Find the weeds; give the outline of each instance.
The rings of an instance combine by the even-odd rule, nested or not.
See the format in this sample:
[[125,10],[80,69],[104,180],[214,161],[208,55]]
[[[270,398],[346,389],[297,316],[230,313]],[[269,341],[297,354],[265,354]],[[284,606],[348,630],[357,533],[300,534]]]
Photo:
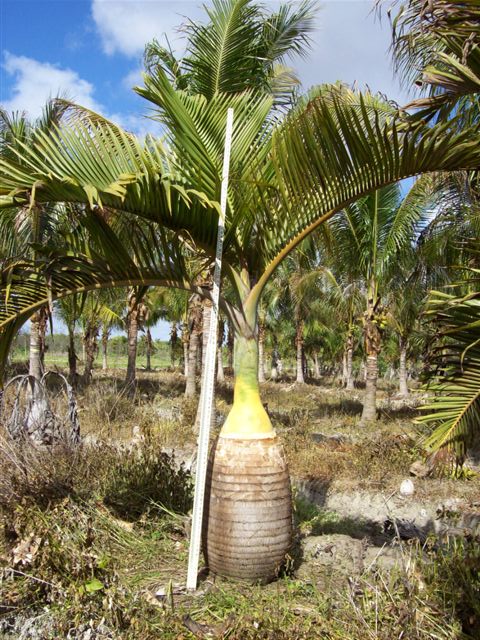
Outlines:
[[[152,377],[140,383],[138,399],[125,405],[107,379],[80,398],[82,423],[97,436],[89,446],[36,448],[0,440],[0,567],[0,637],[45,640],[97,638],[121,640],[192,640],[197,637],[237,640],[455,640],[479,638],[479,540],[473,537],[442,542],[437,540],[426,546],[402,545],[403,563],[388,573],[374,569],[317,584],[307,558],[297,557],[307,571],[292,569],[273,584],[261,587],[235,583],[211,577],[200,582],[200,592],[193,596],[176,587],[185,583],[188,549],[188,515],[191,497],[190,474],[162,447],[190,441],[195,402],[182,413],[181,385],[175,377],[155,382]],[[380,432],[366,432],[354,440],[355,406],[331,393],[328,410],[322,405],[325,390],[308,387],[293,393],[267,384],[266,399],[278,430],[284,434],[293,475],[312,475],[328,490],[337,479],[358,484],[384,482],[386,472],[394,479],[405,474],[411,460],[419,455],[413,440],[405,437],[402,423],[380,423]],[[297,544],[310,535],[341,534],[356,538],[369,535],[368,525],[296,498]],[[346,436],[315,444],[310,436],[313,430]],[[120,442],[138,424],[142,435],[135,446]],[[222,413],[227,413],[229,398],[227,392],[219,400]],[[107,443],[98,436],[101,430],[113,436]],[[103,407],[103,397],[113,394],[109,405]],[[154,597],[159,588],[169,597]],[[279,408],[285,396],[288,401],[283,411]],[[426,487],[437,481],[428,478]]]

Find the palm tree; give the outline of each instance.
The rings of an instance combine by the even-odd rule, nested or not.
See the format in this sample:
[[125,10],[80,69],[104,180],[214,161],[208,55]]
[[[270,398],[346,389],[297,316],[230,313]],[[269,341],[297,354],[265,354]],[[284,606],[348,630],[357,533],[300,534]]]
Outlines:
[[134,392],[136,381],[136,366],[138,339],[138,334],[148,317],[149,313],[148,307],[145,301],[145,296],[148,288],[140,286],[130,289],[127,296],[127,310],[125,323],[127,328],[127,367],[125,383],[128,388],[130,393]]
[[75,347],[75,330],[81,314],[81,303],[80,296],[76,295],[59,300],[56,305],[56,315],[63,321],[67,328],[69,338],[68,349],[69,380],[71,385],[75,388],[77,376],[77,357]]
[[84,371],[82,378],[83,384],[88,385],[91,381],[91,377],[98,351],[98,339],[101,327],[117,325],[121,324],[121,318],[114,306],[118,300],[111,291],[92,291],[85,295],[81,305],[81,312],[79,320],[83,328],[83,339],[85,356]]
[[409,104],[420,109],[416,118],[436,118],[447,119],[460,113],[462,125],[479,119],[478,94],[480,90],[480,53],[478,47],[480,32],[480,10],[476,0],[467,0],[459,3],[454,0],[437,0],[427,3],[422,0],[394,0],[389,6],[388,12],[392,22],[393,48],[395,68],[405,83],[416,85],[422,95]]
[[[35,258],[35,245],[54,243],[56,230],[60,218],[65,212],[62,206],[48,203],[37,205],[31,202],[29,206],[12,207],[9,212],[8,208],[2,217],[1,227],[4,235],[2,242],[4,256],[30,255]],[[46,136],[58,125],[66,107],[59,102],[51,102],[44,107],[41,115],[34,123],[28,120],[25,113],[9,113],[0,108],[0,155],[6,159],[18,159],[23,146],[31,144],[38,132]],[[44,372],[44,359],[46,339],[46,328],[50,315],[49,304],[35,311],[30,319],[30,343],[29,374],[39,381]]]
[[[215,0],[208,25],[187,25],[187,54],[179,71],[156,66],[139,91],[154,107],[154,117],[164,124],[167,144],[149,138],[144,144],[102,117],[79,108],[71,110],[70,121],[50,138],[40,135],[23,153],[27,162],[0,160],[0,207],[19,205],[34,201],[82,202],[87,206],[78,218],[91,234],[88,246],[76,237],[69,238],[69,251],[44,249],[36,261],[8,262],[2,272],[0,314],[2,362],[15,333],[32,310],[51,300],[85,289],[135,284],[179,287],[209,299],[211,293],[198,284],[185,255],[192,252],[210,268],[214,260],[225,118],[228,107],[235,109],[228,208],[226,216],[221,307],[235,331],[235,401],[217,442],[212,468],[208,526],[206,532],[207,558],[210,568],[219,573],[252,579],[272,577],[291,540],[291,505],[288,475],[282,450],[259,396],[256,330],[258,303],[265,285],[286,256],[326,220],[361,196],[405,177],[424,172],[475,167],[480,161],[480,148],[467,143],[477,132],[475,128],[465,131],[417,122],[374,95],[357,93],[342,86],[321,87],[299,102],[289,116],[281,116],[286,91],[279,95],[275,63],[304,48],[313,18],[310,3],[302,3],[297,11],[287,4],[270,17],[248,0]],[[223,492],[216,483],[220,472],[235,476],[244,467],[264,464],[266,473],[248,490]],[[236,505],[250,495],[248,526],[237,522]],[[120,236],[115,229],[127,218],[136,232]],[[275,488],[275,507],[264,491],[255,491],[264,482]],[[102,213],[107,209],[114,212],[108,221]],[[252,546],[245,546],[246,526]]]
[[361,199],[347,208],[331,221],[332,234],[336,243],[337,269],[344,272],[346,280],[363,282],[363,328],[366,363],[366,389],[361,422],[365,423],[376,420],[376,396],[378,372],[378,358],[382,345],[382,333],[387,320],[388,296],[398,274],[400,266],[410,252],[412,244],[421,229],[427,222],[430,210],[426,205],[430,197],[430,191],[425,186],[424,181],[418,181],[403,200],[398,185],[387,187]]

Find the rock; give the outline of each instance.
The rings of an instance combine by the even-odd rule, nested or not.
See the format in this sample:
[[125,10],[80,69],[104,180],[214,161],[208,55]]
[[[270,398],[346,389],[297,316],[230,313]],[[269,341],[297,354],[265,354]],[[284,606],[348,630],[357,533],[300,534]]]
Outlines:
[[428,465],[420,460],[416,460],[418,461],[413,462],[409,469],[409,474],[415,477],[424,478],[430,475],[433,469]]
[[326,534],[319,536],[310,536],[305,539],[303,547],[303,561],[297,572],[297,577],[310,579],[312,576],[329,574],[333,572],[349,575],[360,574],[363,570],[363,558],[366,545],[365,540],[359,540],[343,534]]
[[407,497],[411,496],[415,493],[415,488],[413,482],[409,479],[404,479],[401,484],[399,491],[402,496]]
[[332,434],[324,434],[319,432],[311,433],[311,438],[314,442],[322,444],[326,443],[327,444],[331,443],[339,445],[343,443],[345,440],[344,436],[336,433]]
[[368,547],[365,551],[364,560],[365,570],[367,571],[377,568],[385,570],[390,570],[401,563],[402,556],[400,546],[389,546],[385,545],[382,547],[375,547],[377,546]]

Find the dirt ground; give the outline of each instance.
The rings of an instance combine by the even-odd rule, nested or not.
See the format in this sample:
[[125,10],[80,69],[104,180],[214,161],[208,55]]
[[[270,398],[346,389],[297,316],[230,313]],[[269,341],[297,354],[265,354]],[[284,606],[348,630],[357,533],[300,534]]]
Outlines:
[[[379,418],[376,424],[359,428],[362,389],[346,393],[330,379],[297,385],[287,380],[262,386],[262,397],[278,435],[283,439],[292,477],[295,511],[295,541],[286,568],[273,584],[265,587],[241,585],[206,575],[196,596],[185,593],[189,514],[163,513],[161,522],[148,511],[135,520],[100,504],[98,495],[88,508],[90,521],[98,522],[98,530],[106,529],[102,544],[115,557],[115,577],[107,595],[107,579],[99,581],[103,604],[93,608],[93,591],[86,606],[81,592],[74,626],[61,636],[52,603],[40,601],[19,607],[12,594],[12,549],[35,538],[4,540],[0,592],[12,605],[0,607],[0,637],[19,639],[64,637],[86,640],[95,638],[476,638],[478,609],[466,622],[458,612],[457,598],[465,597],[449,582],[458,571],[462,552],[451,553],[448,540],[466,539],[467,543],[480,533],[480,476],[476,474],[475,458],[470,461],[472,472],[453,480],[448,464],[424,477],[411,476],[411,465],[425,458],[421,443],[422,433],[413,421],[424,398],[415,390],[407,401],[397,398],[394,387],[383,385],[379,393]],[[153,439],[166,454],[174,456],[174,464],[195,473],[195,401],[185,401],[183,394],[184,381],[179,373],[140,372],[136,395],[133,400],[122,393],[121,372],[95,372],[94,384],[77,395],[84,450],[133,448]],[[125,609],[137,608],[132,621],[114,622],[104,611],[108,597],[125,599]],[[231,381],[219,387],[215,398],[218,431],[223,423],[232,401]],[[66,528],[80,525],[71,523],[71,509],[77,508],[68,496],[55,517],[66,520]],[[45,580],[33,561],[22,566],[21,573],[34,575],[34,579]],[[400,489],[403,481],[411,480],[414,492],[404,496]],[[23,529],[35,535],[35,526],[30,524]],[[50,514],[51,504],[37,513]],[[48,581],[56,582],[50,568]]]

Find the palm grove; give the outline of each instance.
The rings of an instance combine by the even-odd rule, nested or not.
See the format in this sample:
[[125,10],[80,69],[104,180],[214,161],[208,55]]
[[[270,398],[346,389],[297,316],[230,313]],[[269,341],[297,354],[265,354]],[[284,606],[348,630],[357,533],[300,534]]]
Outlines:
[[[477,423],[479,377],[476,311],[476,170],[480,161],[477,107],[480,72],[477,6],[473,3],[440,2],[431,7],[422,2],[396,3],[392,22],[394,61],[405,82],[421,86],[421,93],[407,110],[381,97],[339,84],[318,86],[301,96],[294,71],[287,64],[297,56],[307,54],[313,31],[316,3],[285,4],[272,14],[250,0],[213,0],[203,24],[185,24],[185,55],[180,59],[155,41],[146,46],[144,85],[135,89],[148,103],[150,116],[162,124],[165,137],[141,140],[90,110],[58,101],[37,126],[3,113],[0,177],[1,225],[21,230],[11,243],[4,242],[0,312],[2,363],[20,327],[31,317],[32,348],[49,308],[59,303],[74,325],[81,312],[95,317],[94,333],[106,331],[121,313],[101,290],[122,289],[129,334],[129,383],[134,382],[136,341],[139,327],[148,323],[148,297],[154,298],[163,316],[185,327],[185,372],[195,389],[195,352],[201,318],[207,326],[219,207],[220,178],[227,108],[235,110],[220,302],[220,310],[234,336],[235,401],[220,434],[213,459],[205,550],[209,567],[222,574],[253,579],[271,579],[291,542],[291,502],[288,473],[281,445],[261,401],[258,380],[264,377],[265,338],[269,326],[279,328],[288,316],[294,323],[298,381],[303,381],[305,355],[343,361],[345,384],[351,389],[353,350],[361,347],[365,359],[366,391],[362,423],[374,420],[379,356],[387,349],[386,326],[398,343],[403,394],[408,391],[405,381],[406,357],[414,351],[419,317],[431,288],[438,288],[428,308],[426,333],[437,340],[431,347],[434,397],[427,420],[436,425],[431,444],[455,446],[461,458]],[[399,181],[419,175],[406,196]],[[445,293],[440,288],[448,282],[455,285]],[[277,332],[271,350],[278,355]],[[250,545],[240,545],[248,533]]]

